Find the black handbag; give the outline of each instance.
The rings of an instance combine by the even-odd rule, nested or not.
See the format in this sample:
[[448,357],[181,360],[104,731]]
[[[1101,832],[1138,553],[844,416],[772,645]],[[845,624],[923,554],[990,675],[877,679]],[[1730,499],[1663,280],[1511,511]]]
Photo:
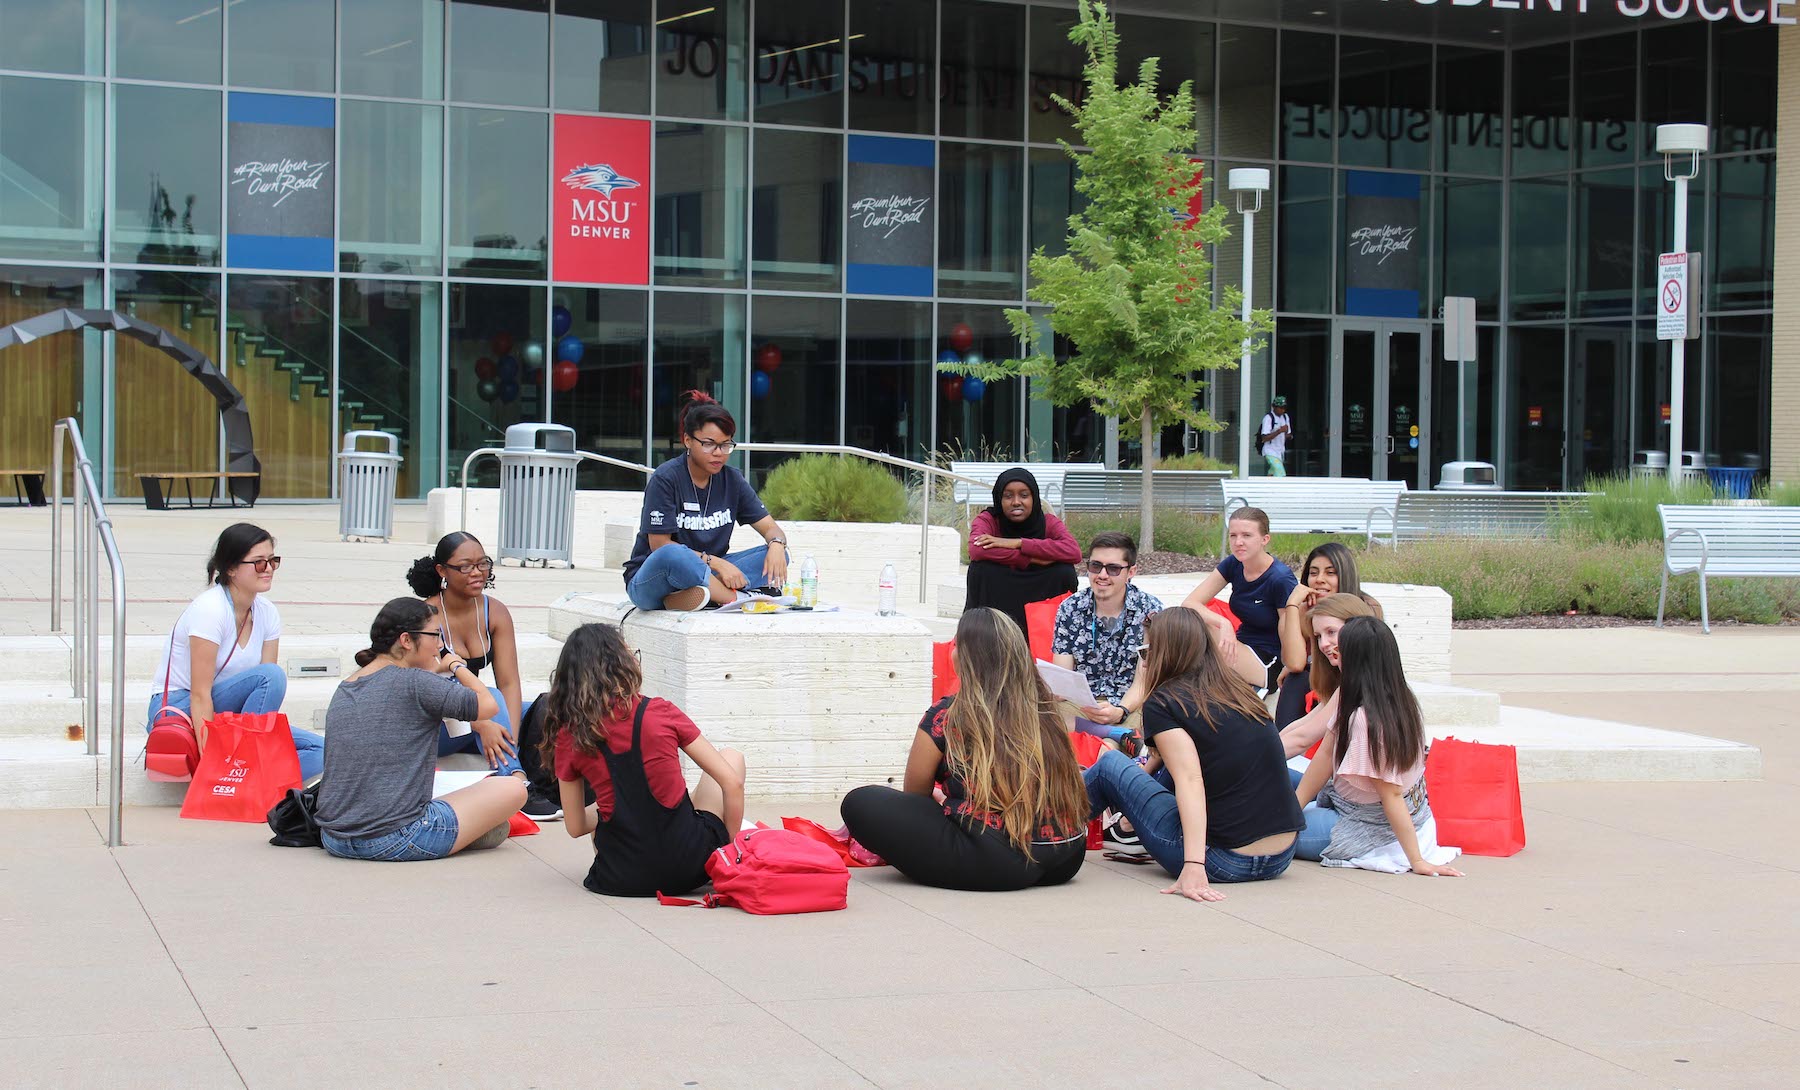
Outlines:
[[267,823],[274,834],[269,841],[272,845],[286,847],[322,847],[319,826],[315,816],[318,803],[319,782],[303,789],[289,789],[284,797],[271,808],[267,815]]

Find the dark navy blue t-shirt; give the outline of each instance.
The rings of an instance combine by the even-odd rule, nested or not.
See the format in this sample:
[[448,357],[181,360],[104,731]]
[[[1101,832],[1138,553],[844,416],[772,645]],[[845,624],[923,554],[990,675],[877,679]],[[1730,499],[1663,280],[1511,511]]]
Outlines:
[[1280,651],[1278,624],[1280,608],[1286,604],[1298,584],[1295,574],[1280,559],[1275,559],[1263,576],[1253,582],[1246,582],[1242,563],[1234,556],[1228,556],[1217,564],[1216,572],[1231,586],[1230,608],[1242,623],[1237,633],[1238,639],[1253,650],[1265,662],[1272,660]]
[[627,584],[650,553],[649,534],[668,534],[680,545],[715,556],[727,556],[735,525],[756,523],[769,513],[738,469],[727,464],[707,486],[696,487],[687,466],[688,457],[685,451],[659,466],[646,483],[640,526],[631,557],[622,571]]

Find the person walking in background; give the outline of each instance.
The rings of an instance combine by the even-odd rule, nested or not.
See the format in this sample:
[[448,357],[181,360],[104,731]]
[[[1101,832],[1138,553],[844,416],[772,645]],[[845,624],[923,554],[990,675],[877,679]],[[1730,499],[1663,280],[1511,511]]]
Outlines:
[[1265,414],[1259,427],[1258,442],[1265,463],[1266,475],[1276,477],[1285,477],[1285,454],[1288,440],[1292,433],[1291,421],[1287,411],[1287,399],[1281,395],[1276,395],[1271,400],[1269,412]]

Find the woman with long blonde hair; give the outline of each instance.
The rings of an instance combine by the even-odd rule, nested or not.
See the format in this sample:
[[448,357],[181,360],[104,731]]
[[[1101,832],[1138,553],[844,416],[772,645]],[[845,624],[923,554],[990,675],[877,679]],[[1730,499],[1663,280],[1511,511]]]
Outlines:
[[1282,727],[1281,734],[1286,754],[1290,758],[1302,753],[1323,738],[1329,727],[1330,714],[1326,709],[1341,682],[1341,673],[1338,637],[1346,622],[1352,618],[1377,616],[1374,608],[1360,594],[1343,592],[1324,596],[1313,606],[1308,615],[1310,634],[1307,640],[1309,659],[1309,689],[1316,695],[1317,703],[1307,714]]
[[916,882],[947,888],[994,892],[1063,883],[1073,878],[1084,860],[1088,801],[1058,705],[1038,673],[1022,631],[1006,615],[987,607],[963,613],[951,657],[962,686],[959,693],[935,703],[925,714],[914,737],[901,791],[878,785],[854,789],[842,800],[841,813],[851,836]]

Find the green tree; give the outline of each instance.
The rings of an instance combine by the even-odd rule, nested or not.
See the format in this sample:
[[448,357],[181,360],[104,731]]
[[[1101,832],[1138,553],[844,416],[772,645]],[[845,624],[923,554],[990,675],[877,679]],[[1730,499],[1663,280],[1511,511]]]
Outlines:
[[[1041,246],[1031,257],[1032,301],[1049,306],[1048,329],[1025,309],[1006,312],[1014,333],[1028,346],[1026,358],[978,364],[945,364],[942,369],[990,381],[1019,375],[1034,381],[1037,392],[1059,406],[1089,403],[1098,413],[1140,423],[1144,464],[1140,501],[1140,548],[1154,547],[1153,478],[1150,464],[1155,432],[1178,422],[1208,432],[1223,428],[1198,403],[1208,371],[1236,365],[1245,340],[1258,338],[1272,326],[1268,311],[1254,312],[1248,325],[1240,320],[1241,291],[1228,285],[1214,301],[1209,290],[1208,248],[1228,236],[1224,205],[1216,204],[1191,222],[1181,219],[1201,181],[1190,158],[1195,142],[1193,85],[1186,81],[1166,102],[1158,92],[1158,58],[1144,60],[1135,83],[1118,84],[1119,33],[1102,0],[1079,0],[1079,19],[1069,38],[1085,49],[1085,97],[1079,106],[1056,94],[1054,103],[1072,116],[1086,150],[1060,142],[1077,167],[1076,188],[1089,203],[1068,218],[1067,253],[1050,257]],[[1074,349],[1067,360],[1055,360],[1049,332],[1066,337]]]

